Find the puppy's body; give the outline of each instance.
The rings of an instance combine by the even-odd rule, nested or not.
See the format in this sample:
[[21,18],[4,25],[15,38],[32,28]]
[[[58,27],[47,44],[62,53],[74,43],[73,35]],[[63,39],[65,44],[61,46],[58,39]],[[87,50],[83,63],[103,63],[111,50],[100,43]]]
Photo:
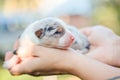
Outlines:
[[[35,22],[25,29],[25,30],[21,35],[19,39],[19,43],[20,45],[17,52],[18,57],[19,55],[23,55],[19,57],[22,58],[26,58],[29,56],[24,56],[24,51],[26,51],[26,47],[28,46],[35,45],[40,45],[40,46],[56,48],[61,49],[67,49],[72,48],[74,50],[78,50],[82,52],[82,53],[86,53],[87,49],[88,51],[89,43],[86,37],[75,28],[66,24],[62,21],[60,19],[54,18],[46,18],[41,20]],[[14,64],[15,66],[15,62],[13,58],[12,60],[6,61],[4,65],[4,67],[9,68],[11,68]],[[31,56],[33,55],[28,55]],[[16,62],[17,64],[17,61]]]
[[23,33],[20,38],[20,43],[21,45],[25,45],[24,41],[28,40],[32,43],[36,45],[38,45],[48,47],[58,48],[63,49],[67,49],[71,47],[72,48],[76,50],[80,50],[85,49],[89,46],[89,43],[86,37],[87,36],[85,36],[81,33],[76,28],[66,24],[61,20],[56,18],[45,18],[45,19],[38,21],[37,21],[29,26]]

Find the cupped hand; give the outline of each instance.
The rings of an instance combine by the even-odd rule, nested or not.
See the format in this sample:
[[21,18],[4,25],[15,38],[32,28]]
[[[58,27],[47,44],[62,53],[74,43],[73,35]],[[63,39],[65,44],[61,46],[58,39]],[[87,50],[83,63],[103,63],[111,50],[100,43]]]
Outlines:
[[[31,54],[31,57],[23,58],[23,59],[21,58],[20,62],[9,69],[10,73],[14,75],[27,74],[33,75],[36,76],[45,75],[43,76],[47,75],[60,74],[65,74],[69,72],[67,70],[70,64],[70,61],[68,61],[72,54],[73,56],[73,53],[71,51],[67,50],[63,50],[48,48],[40,46],[29,46],[29,54]],[[12,58],[13,57],[13,53],[11,52],[7,52],[6,55],[5,59],[6,61]],[[18,53],[17,57],[18,55],[18,58],[20,58]],[[17,43],[14,45],[18,45],[18,43]],[[19,47],[17,46],[14,48]]]
[[[46,48],[41,46],[29,46],[28,49],[28,53],[26,50],[26,54],[29,54],[33,56],[27,58],[21,59],[21,62],[17,64],[10,69],[11,74],[16,75],[22,74],[39,75],[47,75],[58,74],[62,74],[69,73],[70,67],[70,66],[75,64],[71,64],[72,62],[71,57],[73,57],[73,55],[77,55],[75,53],[69,50],[62,50],[50,48]],[[102,26],[94,26],[96,27],[86,28],[82,29],[81,32],[82,32],[87,36],[90,43],[91,44],[90,49],[87,55],[88,56],[96,59],[110,65],[116,66],[120,66],[119,58],[120,56],[120,40],[119,36],[118,36],[113,32],[109,29]],[[6,60],[7,60],[12,57],[13,54],[9,52],[11,54],[6,54]],[[16,45],[15,48],[19,47],[18,46],[19,41],[18,43],[14,44]]]
[[86,55],[94,58],[107,64],[114,66],[120,66],[120,59],[119,61],[120,53],[120,37],[118,36],[111,30],[110,29],[103,26],[94,26],[96,27],[86,28],[82,29],[81,32],[82,32],[87,36],[89,41],[91,45],[90,47],[90,51]]

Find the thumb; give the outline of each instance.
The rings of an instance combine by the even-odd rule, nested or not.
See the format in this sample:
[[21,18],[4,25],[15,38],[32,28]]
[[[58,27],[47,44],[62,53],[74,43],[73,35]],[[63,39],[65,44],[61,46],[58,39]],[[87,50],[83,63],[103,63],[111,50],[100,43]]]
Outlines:
[[38,60],[40,59],[36,58],[32,59],[34,58],[29,58],[25,60],[20,63],[17,64],[10,69],[10,73],[13,75],[18,75],[25,74],[29,74],[35,71],[36,71],[36,70],[39,65],[38,64]]
[[8,51],[7,53],[6,51],[5,57],[5,61],[6,61],[12,58],[13,55],[12,52]]
[[91,34],[92,30],[91,27],[88,27],[80,29],[80,32],[87,36],[87,37]]
[[14,45],[13,48],[15,51],[19,46],[19,40],[17,40]]

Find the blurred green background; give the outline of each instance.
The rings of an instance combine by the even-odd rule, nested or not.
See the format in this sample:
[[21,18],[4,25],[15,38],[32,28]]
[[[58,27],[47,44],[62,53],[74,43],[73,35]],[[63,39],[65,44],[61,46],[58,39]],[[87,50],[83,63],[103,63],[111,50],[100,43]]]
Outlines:
[[[13,50],[13,45],[18,36],[24,29],[26,27],[31,23],[35,21],[36,20],[46,17],[58,17],[65,21],[65,22],[78,28],[80,28],[97,25],[103,25],[112,29],[116,34],[120,35],[120,0],[0,0],[0,80],[43,80],[43,78],[41,77],[35,77],[27,75],[17,76],[11,76],[9,72],[6,70],[2,68],[2,65],[5,52],[9,50]],[[81,80],[73,76],[67,75],[58,76],[58,80]]]

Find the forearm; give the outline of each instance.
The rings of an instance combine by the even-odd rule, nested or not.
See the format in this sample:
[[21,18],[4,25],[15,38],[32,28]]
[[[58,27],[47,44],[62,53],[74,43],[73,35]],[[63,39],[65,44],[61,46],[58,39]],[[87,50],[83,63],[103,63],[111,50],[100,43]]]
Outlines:
[[69,62],[71,62],[71,66],[69,68],[70,73],[79,77],[83,79],[84,80],[108,80],[116,76],[120,76],[120,69],[118,68],[113,67],[100,62],[87,56],[80,54],[74,54],[76,55],[72,55],[71,58],[72,61]]

